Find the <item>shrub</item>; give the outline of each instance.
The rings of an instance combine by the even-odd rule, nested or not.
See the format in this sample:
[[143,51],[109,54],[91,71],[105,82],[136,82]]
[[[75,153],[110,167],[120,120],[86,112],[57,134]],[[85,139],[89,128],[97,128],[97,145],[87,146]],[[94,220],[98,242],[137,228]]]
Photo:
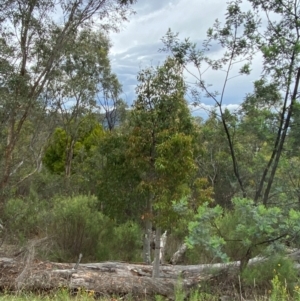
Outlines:
[[66,261],[70,260],[75,261],[82,252],[84,261],[96,260],[98,261],[113,260],[136,261],[140,259],[141,247],[141,232],[140,228],[137,224],[130,222],[124,224],[118,225],[112,220],[97,210],[97,201],[96,197],[79,195],[80,196],[66,198],[62,197],[54,199],[53,205],[53,218],[50,232],[54,236],[55,246],[52,253],[52,260]]
[[245,284],[251,286],[255,283],[258,288],[265,289],[274,289],[274,279],[276,278],[278,282],[287,284],[287,288],[289,292],[292,292],[295,284],[297,280],[297,271],[292,260],[288,258],[281,256],[275,256],[271,258],[260,264],[249,266],[246,267],[242,274],[242,279]]
[[56,248],[54,251],[53,255],[58,260],[76,260],[80,252],[84,254],[84,259],[95,258],[95,256],[98,252],[99,244],[101,248],[106,248],[105,243],[102,242],[112,237],[113,231],[113,222],[96,209],[97,199],[93,196],[86,196],[81,195],[74,197],[59,197],[54,200],[52,225],[51,226],[51,234],[54,235]]
[[114,231],[114,236],[112,249],[115,250],[115,255],[114,253],[115,259],[120,259],[124,261],[141,261],[142,245],[142,231],[138,224],[130,221],[125,223],[117,226]]
[[50,222],[49,209],[49,204],[44,201],[40,201],[34,198],[29,197],[23,199],[17,198],[8,200],[4,208],[4,214],[3,219],[4,223],[10,234],[9,236],[11,240],[16,240],[21,243],[34,236],[39,236],[44,235],[43,231],[44,232]]

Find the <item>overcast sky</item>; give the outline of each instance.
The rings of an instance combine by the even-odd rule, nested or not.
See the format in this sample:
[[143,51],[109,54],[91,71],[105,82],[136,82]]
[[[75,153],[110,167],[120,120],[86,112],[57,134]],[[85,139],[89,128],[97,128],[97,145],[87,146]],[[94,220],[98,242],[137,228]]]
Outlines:
[[[134,7],[136,14],[130,17],[130,22],[123,24],[121,32],[111,34],[111,38],[113,45],[111,52],[111,62],[113,70],[117,75],[123,87],[124,92],[122,98],[130,104],[135,98],[136,77],[139,70],[149,66],[156,66],[163,63],[166,55],[158,51],[163,45],[161,40],[169,28],[174,32],[179,32],[179,37],[183,39],[189,37],[193,42],[197,42],[201,47],[201,42],[206,36],[207,29],[212,26],[216,19],[223,20],[226,12],[226,0],[138,0]],[[253,86],[252,82],[260,75],[259,61],[258,58],[252,67],[254,71],[252,75],[247,77],[241,77],[231,80],[225,96],[225,103],[230,107],[236,107],[243,99],[246,93],[251,91]],[[207,82],[213,84],[214,90],[220,90],[225,75],[219,72],[208,74]],[[204,105],[208,106],[213,104],[212,100],[202,99]],[[217,56],[218,52],[211,55]],[[199,110],[198,114],[203,115]]]

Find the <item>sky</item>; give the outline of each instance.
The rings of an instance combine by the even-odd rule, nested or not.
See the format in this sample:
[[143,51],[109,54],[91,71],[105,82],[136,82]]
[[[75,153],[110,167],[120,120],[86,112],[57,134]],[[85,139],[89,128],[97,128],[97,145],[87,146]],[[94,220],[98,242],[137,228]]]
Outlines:
[[[224,20],[226,11],[226,0],[138,0],[133,9],[137,13],[129,17],[130,21],[122,25],[120,32],[110,34],[112,45],[110,57],[113,71],[118,75],[119,80],[123,86],[123,93],[122,97],[128,104],[132,104],[136,96],[135,89],[137,82],[136,78],[139,70],[151,66],[157,66],[162,64],[166,58],[166,54],[158,51],[163,47],[161,39],[165,35],[169,28],[174,32],[179,33],[179,38],[182,39],[188,38],[201,46],[201,41],[205,40],[207,29],[212,26],[216,19]],[[253,82],[260,74],[260,61],[258,57],[252,66],[253,71],[251,76],[234,78],[230,81],[224,99],[224,103],[227,107],[232,109],[237,108],[247,93],[251,93],[253,86]],[[212,89],[220,91],[224,82],[224,73],[219,72],[207,72],[207,77],[206,82],[212,84]],[[205,117],[207,111],[202,108],[210,109],[214,103],[209,99],[202,98],[202,106],[199,108],[193,108],[194,114]],[[210,54],[214,57],[220,56],[220,50],[215,50]]]

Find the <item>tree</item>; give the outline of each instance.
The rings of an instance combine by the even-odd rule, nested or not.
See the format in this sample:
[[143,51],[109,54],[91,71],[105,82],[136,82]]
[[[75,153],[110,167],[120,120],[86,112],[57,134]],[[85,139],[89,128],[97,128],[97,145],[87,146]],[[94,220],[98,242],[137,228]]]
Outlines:
[[[262,27],[263,23],[250,12],[243,12],[240,5],[242,1],[236,0],[229,3],[227,8],[226,19],[224,26],[218,21],[208,31],[208,35],[201,51],[197,50],[196,46],[188,40],[180,42],[175,34],[169,31],[163,39],[165,45],[164,50],[171,51],[175,59],[182,64],[183,68],[188,69],[189,63],[193,64],[199,73],[193,75],[196,81],[196,85],[193,89],[193,95],[198,96],[199,92],[214,100],[217,107],[227,140],[230,152],[233,170],[242,195],[246,197],[245,183],[241,175],[241,163],[237,158],[234,135],[229,125],[223,106],[225,100],[228,81],[238,75],[233,67],[239,64],[240,68],[239,74],[249,74],[251,60],[258,51],[263,55],[263,76],[266,83],[277,87],[280,92],[280,101],[276,107],[277,111],[278,128],[272,143],[272,151],[270,157],[260,172],[259,184],[256,189],[254,198],[255,202],[261,201],[266,205],[268,201],[280,159],[283,153],[285,141],[292,121],[291,117],[298,99],[298,88],[300,77],[300,71],[298,67],[299,57],[299,29],[297,1],[273,0],[266,1],[260,0],[248,0],[257,16],[265,13],[267,27]],[[207,68],[225,71],[225,79],[220,94],[211,90],[204,77]],[[205,55],[216,42],[224,48],[224,55],[219,59],[214,60]],[[270,95],[274,102],[278,100],[278,95]]]
[[[126,154],[128,158],[138,171],[141,179],[137,187],[146,197],[146,211],[144,215],[146,226],[145,236],[149,236],[152,220],[156,226],[156,248],[154,277],[159,276],[159,254],[160,228],[169,226],[176,221],[176,212],[172,208],[172,202],[176,203],[182,198],[190,194],[189,184],[195,171],[195,167],[193,155],[193,123],[184,96],[186,91],[182,76],[181,66],[173,59],[168,58],[161,67],[143,69],[138,75],[137,98],[134,104],[131,119],[132,132],[129,137],[129,147]],[[149,242],[146,238],[144,250],[149,253]]]
[[[71,45],[80,30],[90,27],[109,30],[117,28],[119,22],[127,18],[130,5],[134,0],[92,0],[84,3],[80,0],[72,1],[60,1],[56,2],[49,0],[45,1],[35,0],[25,1],[3,0],[0,15],[0,58],[1,64],[0,73],[1,107],[2,125],[7,129],[3,160],[1,164],[1,173],[0,186],[2,191],[8,185],[12,172],[19,163],[14,158],[13,154],[25,123],[38,105],[48,107],[47,98],[43,97],[43,93],[49,82],[54,80],[57,69],[64,59],[66,45]],[[54,18],[57,11],[61,17]],[[109,20],[106,25],[104,20]]]
[[64,53],[65,58],[56,73],[56,79],[50,82],[46,92],[49,99],[52,99],[52,105],[58,112],[61,119],[60,124],[64,129],[68,136],[65,150],[66,154],[65,167],[65,176],[70,177],[74,147],[79,134],[79,129],[82,128],[81,122],[84,120],[83,116],[90,114],[97,109],[96,98],[99,98],[99,93],[104,93],[108,99],[109,93],[113,88],[112,97],[117,99],[121,88],[116,76],[111,73],[109,58],[108,53],[110,46],[108,38],[102,33],[97,33],[90,30],[82,30],[74,40],[72,44],[67,44]]
[[105,76],[103,81],[101,82],[101,86],[100,90],[97,95],[97,104],[99,107],[104,116],[103,126],[107,128],[111,131],[118,125],[119,125],[124,117],[124,112],[126,107],[126,103],[119,97],[120,92],[122,91],[121,86],[116,76],[116,75],[110,73]]
[[190,247],[199,244],[219,259],[226,261],[234,259],[240,260],[240,270],[243,271],[252,257],[258,255],[274,255],[284,251],[286,240],[291,238],[297,239],[299,231],[300,212],[293,209],[287,210],[276,207],[267,208],[262,204],[256,206],[252,200],[246,199],[236,198],[232,200],[234,209],[233,211],[225,211],[219,205],[213,208],[209,208],[207,203],[200,206],[194,220],[189,223],[189,235],[186,242]]
[[119,223],[129,221],[127,220],[141,222],[141,217],[143,213],[144,205],[142,201],[144,197],[142,193],[136,189],[141,180],[140,175],[135,167],[127,156],[127,151],[130,146],[129,139],[129,129],[125,127],[121,127],[107,132],[99,144],[93,164],[90,168],[97,171],[93,178],[97,184],[97,194],[100,204],[99,208],[101,208],[104,213]]
[[96,117],[92,115],[87,115],[82,117],[78,123],[76,139],[64,129],[60,127],[56,128],[48,143],[43,158],[43,162],[48,169],[53,173],[64,175],[66,175],[66,165],[69,164],[69,154],[66,150],[72,139],[73,143],[72,156],[71,160],[76,162],[79,166],[75,166],[74,171],[70,167],[68,177],[71,175],[71,171],[76,172],[82,172],[84,160],[92,156],[94,151],[92,147],[97,148],[98,144],[105,135],[103,130]]

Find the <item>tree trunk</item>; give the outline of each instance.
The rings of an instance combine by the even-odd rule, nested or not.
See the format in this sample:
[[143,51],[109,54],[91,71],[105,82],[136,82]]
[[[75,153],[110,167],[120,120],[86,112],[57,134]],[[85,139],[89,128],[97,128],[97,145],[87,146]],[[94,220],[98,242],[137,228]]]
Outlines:
[[183,261],[183,257],[187,249],[187,246],[184,242],[179,248],[173,255],[171,258],[170,263],[172,264],[176,264]]
[[151,240],[152,224],[150,220],[147,220],[145,223],[145,231],[143,245],[143,259],[144,263],[149,264],[151,263],[151,244],[150,246]]
[[161,235],[160,242],[160,253],[159,257],[161,265],[162,264],[164,264],[164,258],[165,250],[167,239],[167,231],[166,231]]
[[161,249],[160,245],[161,237],[161,228],[159,227],[156,228],[155,237],[155,250],[153,266],[153,272],[152,277],[155,278],[159,278],[160,274],[160,261]]
[[144,214],[145,226],[145,230],[143,244],[143,259],[144,263],[149,264],[151,263],[151,245],[152,225],[152,221],[151,223],[152,215],[152,196],[147,202],[147,206],[145,216]]
[[72,162],[73,160],[74,147],[75,143],[75,139],[71,138],[70,144],[67,146],[66,153],[65,171],[65,175],[67,178],[70,177],[71,173]]

